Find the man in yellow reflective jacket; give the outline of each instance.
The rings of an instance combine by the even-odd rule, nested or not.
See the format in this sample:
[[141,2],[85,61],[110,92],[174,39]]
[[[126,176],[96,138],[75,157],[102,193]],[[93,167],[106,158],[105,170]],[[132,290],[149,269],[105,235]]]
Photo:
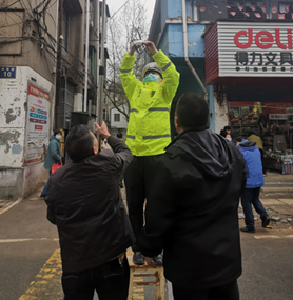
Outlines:
[[[179,82],[179,74],[171,60],[159,50],[159,52],[152,41],[142,42],[156,61],[144,66],[142,73],[142,82],[137,79],[133,72],[133,68],[135,61],[135,48],[132,44],[130,52],[125,54],[122,61],[120,72],[120,77],[124,91],[130,103],[130,117],[127,135],[126,136],[126,143],[132,152],[134,159],[127,171],[125,175],[126,198],[129,208],[129,213],[134,232],[137,235],[141,229],[143,222],[143,207],[144,199],[148,197],[148,191],[152,188],[153,168],[159,156],[164,153],[164,149],[171,141],[170,112],[172,101],[176,93]],[[133,261],[137,264],[144,264],[144,258],[139,251],[139,245],[133,245],[134,254]],[[154,258],[155,263],[161,263],[161,256]]]

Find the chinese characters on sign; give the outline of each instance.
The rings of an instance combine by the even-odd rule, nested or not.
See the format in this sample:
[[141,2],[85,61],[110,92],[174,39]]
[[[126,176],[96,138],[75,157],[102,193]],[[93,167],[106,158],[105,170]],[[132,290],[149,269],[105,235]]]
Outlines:
[[0,67],[0,79],[15,79],[16,77],[16,67]]
[[[235,70],[238,72],[242,70],[246,72],[275,72],[279,71],[284,72],[293,72],[293,58],[291,52],[282,52],[276,53],[272,52],[266,53],[251,52],[247,52],[243,51],[244,52],[237,52],[235,55],[236,66]],[[242,68],[239,66],[243,66]]]

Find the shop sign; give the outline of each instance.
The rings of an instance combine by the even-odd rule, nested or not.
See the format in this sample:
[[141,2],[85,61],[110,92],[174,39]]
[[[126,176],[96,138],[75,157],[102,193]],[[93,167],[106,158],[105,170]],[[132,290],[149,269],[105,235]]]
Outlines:
[[269,114],[269,119],[272,120],[287,120],[287,114]]
[[243,22],[224,22],[218,21],[218,28],[219,77],[293,77],[293,42],[292,23],[283,23]]

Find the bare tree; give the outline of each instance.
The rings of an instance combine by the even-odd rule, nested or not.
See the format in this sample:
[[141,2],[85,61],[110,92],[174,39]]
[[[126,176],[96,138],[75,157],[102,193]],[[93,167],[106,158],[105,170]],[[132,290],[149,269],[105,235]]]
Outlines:
[[[123,114],[128,121],[129,118],[129,101],[126,97],[123,90],[120,79],[119,74],[120,67],[124,53],[129,52],[132,41],[137,39],[146,40],[148,36],[149,28],[150,24],[147,23],[146,10],[143,0],[129,0],[124,6],[122,10],[109,20],[109,34],[108,38],[109,42],[109,50],[110,58],[107,62],[107,78],[108,88],[105,92],[109,99],[121,114]],[[133,71],[137,78],[141,80],[141,73],[145,60],[145,51],[140,53],[136,53],[136,62]]]

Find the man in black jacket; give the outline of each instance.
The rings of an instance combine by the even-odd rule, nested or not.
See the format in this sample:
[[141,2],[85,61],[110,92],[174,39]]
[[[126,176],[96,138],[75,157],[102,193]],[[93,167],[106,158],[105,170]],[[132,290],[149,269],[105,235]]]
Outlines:
[[235,145],[208,129],[209,109],[207,102],[200,98],[195,94],[185,94],[179,99],[176,109],[175,125],[179,136],[165,149],[166,151],[158,162],[154,175],[154,185],[147,204],[146,213],[146,224],[138,238],[146,259],[150,263],[150,258],[164,250],[163,262],[165,276],[173,285],[174,299],[203,300],[235,300],[240,299],[236,280],[241,274],[241,259],[237,210],[241,191],[245,186],[246,179],[245,170],[245,164],[241,155]]
[[92,300],[96,289],[100,299],[117,300],[127,300],[129,284],[129,266],[125,254],[126,248],[132,245],[134,239],[132,229],[121,198],[119,186],[119,177],[125,170],[132,160],[132,155],[128,147],[122,141],[110,135],[104,121],[101,126],[95,124],[99,135],[108,141],[114,152],[108,150],[98,153],[99,144],[93,133],[84,125],[79,125],[73,128],[66,140],[66,147],[72,162],[57,170],[52,177],[50,190],[45,200],[48,206],[47,217],[51,222],[57,225],[60,243],[63,273],[62,278],[62,286],[66,300]]

